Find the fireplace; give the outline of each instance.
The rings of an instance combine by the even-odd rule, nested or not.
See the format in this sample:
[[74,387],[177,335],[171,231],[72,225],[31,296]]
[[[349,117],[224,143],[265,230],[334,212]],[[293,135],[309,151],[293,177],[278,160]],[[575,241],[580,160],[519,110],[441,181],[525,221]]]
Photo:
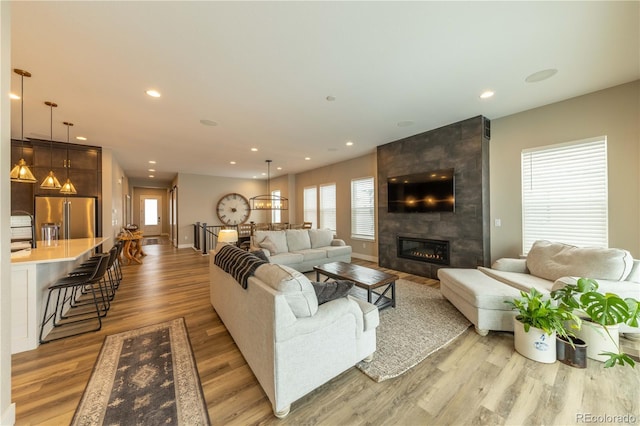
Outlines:
[[444,265],[449,265],[449,241],[437,240],[397,236],[397,256],[403,258]]

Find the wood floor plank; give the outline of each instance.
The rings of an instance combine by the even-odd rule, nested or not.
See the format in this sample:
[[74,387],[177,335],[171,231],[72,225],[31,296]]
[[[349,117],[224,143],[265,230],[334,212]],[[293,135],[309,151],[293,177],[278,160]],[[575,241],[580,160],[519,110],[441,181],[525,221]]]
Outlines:
[[[288,417],[282,420],[273,417],[271,405],[233,340],[209,303],[208,257],[188,249],[176,249],[167,244],[145,246],[144,264],[123,266],[124,278],[100,331],[45,344],[35,350],[14,355],[12,359],[12,399],[16,404],[17,425],[63,425],[69,423],[86,385],[105,336],[180,317],[185,319],[213,425],[354,425],[466,425],[537,424],[560,425],[580,424],[576,416],[581,413],[618,415],[633,414],[640,418],[640,367],[604,369],[601,363],[590,362],[587,369],[575,369],[559,363],[550,365],[533,362],[514,352],[512,333],[490,333],[485,337],[478,336],[472,328],[402,376],[379,383],[373,381],[354,367],[294,403]],[[438,281],[380,267],[385,272],[398,274],[401,278],[438,288]],[[376,268],[374,263],[355,259],[353,263]]]

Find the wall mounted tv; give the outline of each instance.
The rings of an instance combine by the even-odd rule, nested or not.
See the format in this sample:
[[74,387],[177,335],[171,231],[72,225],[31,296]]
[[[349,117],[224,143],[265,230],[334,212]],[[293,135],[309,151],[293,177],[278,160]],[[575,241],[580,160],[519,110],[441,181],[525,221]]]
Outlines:
[[455,189],[454,168],[439,170],[388,178],[388,213],[418,213],[441,212],[455,212]]

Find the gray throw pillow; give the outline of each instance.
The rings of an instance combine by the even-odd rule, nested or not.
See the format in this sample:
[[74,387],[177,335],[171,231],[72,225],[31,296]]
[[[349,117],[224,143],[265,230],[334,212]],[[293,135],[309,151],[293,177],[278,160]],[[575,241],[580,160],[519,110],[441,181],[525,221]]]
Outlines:
[[338,281],[318,282],[311,282],[316,293],[318,301],[318,305],[346,296],[354,285],[354,282],[346,280],[336,280]]
[[269,262],[269,260],[264,251],[262,250],[253,250],[255,251],[250,251],[250,253],[264,261]]

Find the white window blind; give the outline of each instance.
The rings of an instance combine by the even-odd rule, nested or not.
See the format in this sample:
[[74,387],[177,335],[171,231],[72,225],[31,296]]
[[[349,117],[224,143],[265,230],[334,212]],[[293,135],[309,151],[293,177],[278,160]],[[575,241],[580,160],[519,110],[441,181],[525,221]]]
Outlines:
[[[275,209],[271,211],[272,219],[271,217],[272,223],[280,223],[281,221],[281,210],[277,209]],[[281,194],[281,190],[274,190],[270,192],[273,198],[274,197],[280,198]]]
[[607,150],[606,137],[599,138],[526,150],[522,151],[522,201],[523,223],[523,253],[527,253],[536,240],[544,239],[584,247],[589,246],[608,247],[608,219]]
[[336,222],[336,184],[327,184],[323,185],[320,185],[320,229],[330,229],[335,233],[337,229]]
[[366,177],[368,178],[354,179],[351,182],[351,237],[366,240],[374,240],[375,236],[375,210],[374,177]]
[[317,186],[303,188],[303,220],[306,222],[311,222],[313,228],[313,224],[317,224]]

